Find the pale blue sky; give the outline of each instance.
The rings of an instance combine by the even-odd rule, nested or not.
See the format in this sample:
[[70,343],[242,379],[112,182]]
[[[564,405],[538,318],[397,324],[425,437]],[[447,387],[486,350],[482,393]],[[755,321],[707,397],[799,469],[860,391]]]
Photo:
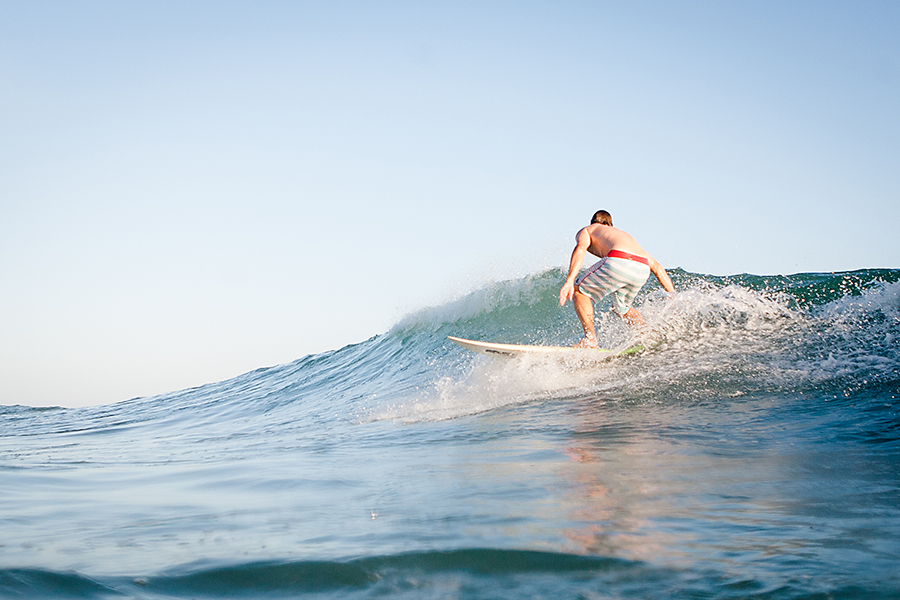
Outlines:
[[440,303],[490,281],[566,265],[575,231],[602,207],[666,266],[707,274],[774,273],[900,267],[900,25],[898,2],[2,2],[0,12],[0,404],[65,405],[101,404],[193,386],[363,340],[388,328],[408,311]]

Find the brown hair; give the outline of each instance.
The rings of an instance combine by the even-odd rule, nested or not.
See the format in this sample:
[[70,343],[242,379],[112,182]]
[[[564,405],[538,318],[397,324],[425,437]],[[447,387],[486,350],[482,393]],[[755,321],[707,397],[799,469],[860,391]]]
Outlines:
[[611,214],[604,210],[600,210],[595,213],[592,218],[591,224],[599,223],[605,225],[612,226],[612,219]]

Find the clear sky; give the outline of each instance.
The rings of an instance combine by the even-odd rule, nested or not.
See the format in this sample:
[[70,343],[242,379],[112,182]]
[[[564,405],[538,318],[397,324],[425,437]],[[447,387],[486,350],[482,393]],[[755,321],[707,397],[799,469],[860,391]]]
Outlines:
[[0,404],[79,406],[101,404],[193,386],[367,339],[390,328],[405,313],[450,299],[487,282],[567,265],[576,230],[603,207],[665,266],[712,274],[765,274],[900,267],[900,1],[612,2],[224,2],[60,2],[0,0]]

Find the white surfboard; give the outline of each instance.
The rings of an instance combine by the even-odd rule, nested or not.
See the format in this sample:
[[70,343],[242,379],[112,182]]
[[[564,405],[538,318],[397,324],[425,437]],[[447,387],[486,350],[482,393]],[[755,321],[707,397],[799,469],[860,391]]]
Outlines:
[[448,339],[469,350],[484,354],[512,357],[527,355],[541,355],[578,358],[595,360],[639,352],[643,350],[643,346],[637,345],[620,351],[604,349],[579,348],[558,346],[526,345],[496,343],[472,340],[449,336]]

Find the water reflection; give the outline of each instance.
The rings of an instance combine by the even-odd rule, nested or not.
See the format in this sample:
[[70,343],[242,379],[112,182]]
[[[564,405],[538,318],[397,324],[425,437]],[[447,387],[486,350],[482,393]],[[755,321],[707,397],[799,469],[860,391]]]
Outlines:
[[763,412],[755,401],[728,404],[724,399],[719,409],[698,411],[688,406],[624,406],[595,400],[578,413],[579,421],[559,452],[568,459],[559,469],[561,503],[569,520],[563,535],[572,552],[639,560],[675,567],[701,567],[730,578],[780,582],[816,576],[824,584],[830,579],[834,585],[865,572],[875,581],[890,578],[900,544],[893,535],[900,512],[897,508],[897,470],[885,478],[897,458],[853,444],[822,442],[819,421],[812,425],[817,434],[808,440],[802,427],[779,422],[770,403]]

